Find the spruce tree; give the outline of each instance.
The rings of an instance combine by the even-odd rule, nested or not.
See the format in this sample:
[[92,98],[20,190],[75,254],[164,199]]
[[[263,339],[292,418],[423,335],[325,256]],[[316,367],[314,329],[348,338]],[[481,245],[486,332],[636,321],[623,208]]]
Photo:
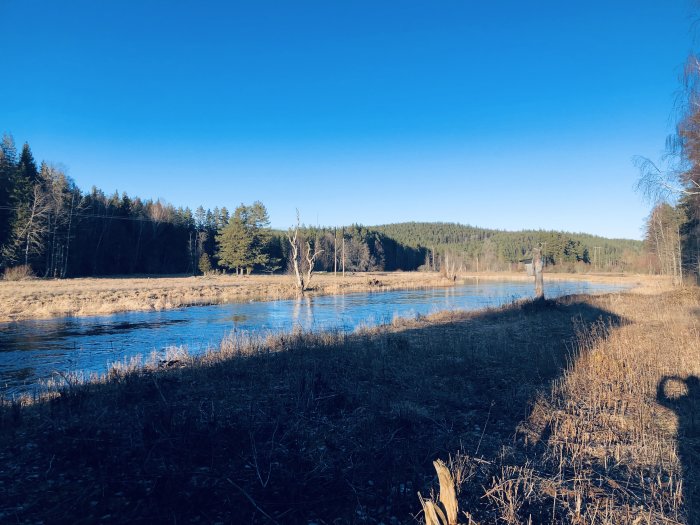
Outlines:
[[39,171],[28,143],[25,142],[22,149],[18,163],[16,173],[17,178],[26,181],[29,185],[33,185],[39,182]]
[[266,268],[270,262],[270,244],[272,236],[270,229],[270,222],[268,213],[264,205],[259,201],[255,201],[252,206],[248,209],[248,227],[250,232],[251,242],[251,257],[253,264],[263,268]]
[[198,269],[205,275],[212,271],[212,266],[210,258],[207,253],[202,253],[199,259]]
[[271,236],[269,225],[269,218],[266,208],[259,200],[248,206],[242,204],[238,206],[224,228],[220,230],[216,237],[218,247],[217,256],[220,265],[235,270],[240,274],[244,270],[249,273],[255,268],[265,269],[270,261],[269,247]]
[[16,151],[13,138],[8,134],[4,134],[0,146],[0,268],[5,266],[4,259],[2,256],[3,248],[9,240],[12,229],[12,225],[14,217],[13,202],[12,196],[14,192],[14,176],[16,169]]
[[218,232],[216,236],[217,248],[217,257],[219,265],[234,270],[240,274],[246,268],[252,266],[250,256],[252,239],[249,235],[246,225],[247,215],[247,210],[245,206],[241,205],[236,210],[226,226]]

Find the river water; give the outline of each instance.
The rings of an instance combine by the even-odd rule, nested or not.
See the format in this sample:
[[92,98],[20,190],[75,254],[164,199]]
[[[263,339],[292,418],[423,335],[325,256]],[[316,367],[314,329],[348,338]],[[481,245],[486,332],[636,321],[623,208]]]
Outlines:
[[[136,356],[150,356],[154,351],[164,357],[167,348],[186,346],[190,354],[196,354],[218,346],[222,338],[234,331],[251,333],[288,331],[298,328],[306,330],[336,329],[351,331],[359,327],[391,322],[394,317],[413,317],[443,310],[470,310],[498,306],[533,295],[533,284],[529,282],[498,282],[489,281],[442,288],[333,295],[301,299],[227,304],[153,312],[129,312],[105,316],[56,318],[47,320],[33,320],[0,324],[0,394],[9,397],[41,389],[47,380],[59,378],[65,373],[104,374],[111,363],[127,361]],[[549,298],[575,293],[594,293],[624,290],[624,285],[595,284],[583,281],[546,282],[546,293]]]

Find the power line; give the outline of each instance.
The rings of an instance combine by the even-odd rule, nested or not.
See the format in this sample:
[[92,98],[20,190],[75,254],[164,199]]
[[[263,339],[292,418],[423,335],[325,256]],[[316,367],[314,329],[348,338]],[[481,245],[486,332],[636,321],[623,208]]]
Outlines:
[[[70,216],[74,217],[85,218],[97,218],[102,219],[123,220],[135,221],[148,222],[175,222],[170,220],[160,220],[148,217],[133,217],[115,216],[92,214],[80,214],[74,213]],[[16,207],[0,206],[0,209],[4,210],[19,211],[22,207]]]

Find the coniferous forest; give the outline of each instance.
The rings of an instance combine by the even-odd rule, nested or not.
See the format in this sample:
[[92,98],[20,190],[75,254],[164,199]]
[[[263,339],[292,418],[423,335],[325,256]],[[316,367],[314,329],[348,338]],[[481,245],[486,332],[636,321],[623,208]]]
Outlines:
[[[18,150],[11,135],[4,134],[0,149],[0,270],[21,266],[29,268],[34,275],[53,278],[146,274],[198,274],[216,271],[231,273],[277,273],[287,271],[289,260],[288,232],[271,230],[267,209],[260,201],[249,205],[240,204],[231,211],[224,205],[213,209],[178,207],[160,200],[143,199],[118,192],[107,194],[94,186],[88,192],[80,188],[59,168],[47,162],[37,162],[27,142]],[[415,222],[368,227],[357,225],[342,227],[301,227],[302,235],[319,253],[314,266],[317,271],[351,271],[440,270],[447,263],[465,271],[518,270],[518,263],[528,256],[534,246],[541,245],[547,266],[553,271],[659,271],[659,265],[646,253],[643,242],[553,231],[528,231],[510,232],[450,223],[419,223]]]

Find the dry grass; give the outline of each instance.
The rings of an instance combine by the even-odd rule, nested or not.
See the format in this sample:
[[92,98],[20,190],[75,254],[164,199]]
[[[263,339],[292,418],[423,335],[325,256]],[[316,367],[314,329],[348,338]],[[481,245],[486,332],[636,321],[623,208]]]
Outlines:
[[467,464],[475,474],[472,478],[485,488],[470,486],[472,492],[463,498],[464,523],[530,523],[625,524],[700,523],[700,322],[700,295],[696,289],[633,298],[629,295],[610,295],[591,299],[592,304],[618,314],[624,321],[617,325],[603,322],[581,327],[571,354],[571,363],[560,377],[538,396],[528,417],[518,425],[515,444],[505,446],[499,457],[487,464],[466,455],[457,458],[462,472]]
[[[553,273],[545,272],[544,276],[545,282],[545,295],[547,282],[563,281],[585,281],[606,284],[623,284],[633,286],[635,293],[652,294],[667,290],[672,286],[672,279],[667,277],[654,275],[640,274],[605,273]],[[466,282],[481,281],[498,281],[507,280],[511,281],[532,282],[534,278],[523,272],[481,272],[479,273],[463,273],[459,277]]]
[[[186,306],[204,305],[257,300],[271,300],[295,297],[296,291],[289,276],[234,276],[215,275],[202,277],[106,278],[90,278],[59,280],[37,280],[18,283],[0,281],[0,322],[36,318],[46,318],[58,316],[75,316],[100,315],[126,311],[141,311],[171,309]],[[446,286],[452,284],[435,273],[397,272],[390,273],[348,274],[344,277],[335,278],[329,274],[314,275],[311,294],[326,294]]]
[[[0,410],[0,521],[27,523],[85,522],[408,523],[423,519],[417,491],[429,496],[436,483],[435,468],[443,464],[439,495],[424,501],[450,523],[457,508],[459,523],[696,523],[692,497],[698,486],[694,403],[682,396],[694,385],[687,377],[700,375],[699,296],[697,290],[650,295],[618,294],[524,303],[475,313],[444,313],[346,335],[341,333],[293,334],[251,340],[231,336],[217,351],[196,359],[181,351],[147,367],[125,364],[114,368],[109,378],[86,384],[73,384],[40,400],[4,403]],[[665,376],[679,376],[667,383],[662,397],[656,390]]]
[[[289,276],[219,276],[198,277],[116,278],[92,278],[57,280],[39,280],[18,282],[0,281],[0,322],[61,316],[77,316],[100,315],[126,311],[141,311],[171,309],[186,306],[291,298],[295,296],[296,291]],[[346,277],[335,277],[331,274],[315,274],[312,283],[312,294],[334,294],[355,292],[450,286],[452,282],[435,273],[405,272],[377,273],[346,274]],[[616,283],[623,282],[639,286],[660,281],[643,276],[614,276],[589,276],[589,280]],[[478,274],[478,279],[521,280],[529,279],[523,274],[509,273],[493,274]],[[582,275],[548,274],[546,279],[583,279]],[[461,277],[468,282],[476,277],[470,274]]]
[[29,265],[15,266],[17,267],[6,268],[3,273],[2,280],[7,281],[23,281],[30,280],[36,278],[36,277]]

